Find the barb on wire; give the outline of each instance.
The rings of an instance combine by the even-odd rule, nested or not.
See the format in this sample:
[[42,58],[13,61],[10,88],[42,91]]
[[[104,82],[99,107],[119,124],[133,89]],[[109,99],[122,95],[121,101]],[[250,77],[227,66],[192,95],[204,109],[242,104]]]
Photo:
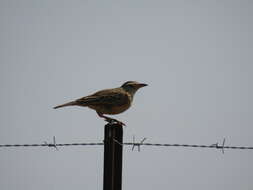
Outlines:
[[46,146],[55,148],[58,152],[59,149],[57,148],[56,139],[54,135],[53,137],[53,143],[49,143],[48,145],[47,141],[44,141],[44,143]]
[[[144,141],[148,138],[144,138],[139,142],[141,143],[136,143],[135,140],[135,136],[133,136],[132,148],[132,152],[137,145],[138,149],[138,152],[140,152],[140,146],[143,145]],[[126,145],[128,145],[127,142]]]
[[225,141],[225,137],[223,140],[222,146],[220,146],[218,142],[214,144],[210,145],[216,148],[217,149],[221,149],[223,154],[224,154]]
[[226,139],[224,137],[222,145],[222,152],[224,155],[224,148]]
[[139,142],[141,143],[136,143],[135,140],[135,136],[133,136],[133,142],[131,143],[121,143],[115,139],[113,139],[115,143],[116,142],[118,144],[122,146],[127,145],[132,145],[132,152],[137,145],[138,148],[139,153],[140,151],[140,146],[143,145],[144,141],[148,138],[144,138]]

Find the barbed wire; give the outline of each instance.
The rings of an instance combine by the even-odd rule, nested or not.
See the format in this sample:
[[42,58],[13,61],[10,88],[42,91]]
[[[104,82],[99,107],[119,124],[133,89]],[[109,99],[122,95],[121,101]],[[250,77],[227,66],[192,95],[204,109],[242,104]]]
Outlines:
[[[225,138],[224,138],[222,143],[221,144],[217,143],[209,145],[199,144],[180,144],[160,143],[144,143],[144,141],[148,138],[144,138],[139,142],[135,142],[135,137],[133,137],[133,141],[131,142],[127,142],[121,143],[116,140],[113,140],[117,143],[123,146],[132,146],[132,151],[137,147],[139,152],[142,145],[143,146],[162,147],[175,147],[194,148],[201,148],[218,149],[222,150],[222,153],[224,153],[224,150],[227,149],[247,150],[253,150],[253,146],[225,146]],[[58,147],[73,146],[100,146],[105,144],[103,142],[99,142],[93,143],[92,142],[86,143],[56,143],[56,139],[54,135],[53,139],[53,143],[49,143],[45,142],[41,144],[0,144],[0,148],[22,147],[52,147],[58,150]]]

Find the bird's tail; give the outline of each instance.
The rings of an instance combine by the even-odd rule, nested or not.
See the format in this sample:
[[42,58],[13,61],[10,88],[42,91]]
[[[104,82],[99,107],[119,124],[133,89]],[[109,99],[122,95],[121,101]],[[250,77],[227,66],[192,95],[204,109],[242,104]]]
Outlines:
[[76,101],[71,101],[73,102],[70,102],[56,106],[53,108],[55,109],[63,107],[76,105]]

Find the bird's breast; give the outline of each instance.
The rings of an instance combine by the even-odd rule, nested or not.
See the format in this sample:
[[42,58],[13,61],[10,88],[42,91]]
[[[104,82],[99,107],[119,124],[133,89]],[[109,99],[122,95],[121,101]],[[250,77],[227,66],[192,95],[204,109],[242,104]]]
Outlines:
[[88,107],[97,111],[103,114],[108,114],[110,115],[119,114],[125,111],[131,106],[132,98],[127,95],[125,95],[124,98],[121,98],[121,101],[115,101],[114,103],[95,105],[89,105]]

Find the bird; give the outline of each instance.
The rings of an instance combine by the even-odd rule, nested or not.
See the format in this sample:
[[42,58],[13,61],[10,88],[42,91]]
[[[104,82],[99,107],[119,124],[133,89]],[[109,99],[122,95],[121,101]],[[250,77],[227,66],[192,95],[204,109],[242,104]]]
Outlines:
[[124,83],[120,86],[120,87],[108,89],[101,90],[89,95],[64,104],[59,105],[54,107],[54,109],[56,109],[69,106],[76,106],[87,107],[92,109],[95,110],[98,116],[105,119],[105,121],[109,122],[110,123],[116,123],[121,125],[125,125],[124,123],[113,118],[104,115],[104,114],[108,115],[112,115],[119,114],[125,111],[129,108],[131,107],[135,93],[141,88],[149,85],[147,85],[147,84],[134,81],[128,81]]

